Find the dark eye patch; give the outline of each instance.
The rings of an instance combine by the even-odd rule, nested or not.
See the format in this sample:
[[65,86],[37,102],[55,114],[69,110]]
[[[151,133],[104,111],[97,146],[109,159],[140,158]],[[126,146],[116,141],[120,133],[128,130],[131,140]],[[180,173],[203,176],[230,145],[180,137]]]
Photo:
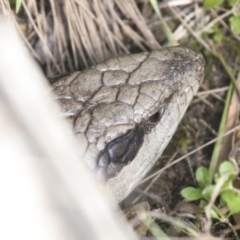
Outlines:
[[136,129],[132,130],[109,143],[106,147],[100,154],[98,160],[98,169],[105,169],[107,179],[114,177],[123,167],[133,160],[136,155],[138,152],[143,142],[144,134],[144,129],[141,127],[137,127]]
[[157,124],[161,120],[166,108],[165,105],[140,124],[135,127],[135,129],[129,131],[125,134],[113,140],[107,144],[105,148],[100,153],[97,162],[97,172],[101,174],[104,179],[108,179],[113,177],[117,175],[125,165],[129,164],[135,157],[140,149],[143,143],[144,135],[150,132]]

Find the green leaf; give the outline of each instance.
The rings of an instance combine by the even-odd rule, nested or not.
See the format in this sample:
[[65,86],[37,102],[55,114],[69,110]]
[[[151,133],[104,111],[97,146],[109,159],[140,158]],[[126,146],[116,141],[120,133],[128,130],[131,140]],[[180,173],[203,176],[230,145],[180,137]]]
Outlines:
[[227,206],[225,201],[224,201],[222,197],[220,197],[219,203],[219,207],[226,207]]
[[223,37],[222,33],[219,32],[219,33],[214,34],[213,38],[215,42],[220,42],[221,41]]
[[219,32],[219,28],[217,24],[214,24],[216,25],[212,25],[214,26],[210,28],[205,31],[206,32],[209,34],[211,34]]
[[184,148],[188,147],[190,145],[191,141],[192,140],[185,138],[187,139],[182,139],[182,140],[178,142],[179,146],[179,147]]
[[15,9],[16,13],[18,13],[20,9],[22,2],[22,0],[16,0],[16,4]]
[[[233,163],[232,163],[228,161],[225,161],[221,163],[219,169],[219,175],[215,174],[214,178],[216,183],[219,181],[223,178],[225,179],[225,181],[221,188],[221,192],[224,191],[229,190],[227,189],[232,189],[232,184],[234,179],[235,180],[237,178],[237,174],[236,169]],[[228,178],[225,177],[226,174],[228,174]]]
[[204,199],[209,200],[211,196],[214,189],[214,185],[210,185],[206,187],[205,187],[202,192],[202,195]]
[[219,169],[220,176],[221,175],[223,175],[227,173],[236,171],[235,167],[232,163],[228,161],[225,161],[221,163]]
[[201,199],[202,195],[201,193],[201,189],[196,188],[192,187],[188,187],[184,188],[181,192],[181,194],[185,199],[193,201],[194,200],[196,200]]
[[223,0],[204,0],[204,7],[208,8],[212,8],[219,5],[225,1]]
[[211,210],[210,214],[211,218],[215,219],[220,220],[220,218],[216,211],[213,210],[215,209],[211,209]]
[[229,20],[231,27],[232,31],[236,34],[240,34],[240,17],[238,16],[232,16],[232,18],[231,16]]
[[232,190],[230,190],[223,192],[221,195],[221,197],[225,203],[226,203],[228,208],[230,212],[229,216],[236,213],[240,212],[240,195]]
[[202,188],[206,187],[207,184],[209,179],[209,173],[206,167],[199,167],[196,172],[196,179],[200,187]]
[[237,5],[238,1],[239,0],[230,0],[229,3],[229,4],[231,7],[235,6],[236,3]]
[[214,175],[214,179],[215,183],[220,179],[220,174],[219,173],[215,173]]

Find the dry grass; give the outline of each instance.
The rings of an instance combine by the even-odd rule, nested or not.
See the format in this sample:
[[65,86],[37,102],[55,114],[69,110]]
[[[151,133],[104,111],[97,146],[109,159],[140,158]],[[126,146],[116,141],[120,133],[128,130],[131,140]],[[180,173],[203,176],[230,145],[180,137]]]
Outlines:
[[[42,65],[46,64],[46,71],[48,75],[85,68],[93,64],[98,63],[111,56],[127,53],[129,53],[129,49],[124,45],[124,37],[144,51],[147,47],[151,49],[160,47],[136,6],[134,1],[116,1],[116,3],[109,1],[53,1],[39,1],[31,0],[29,1],[23,1],[24,20],[26,25],[25,40],[31,48],[31,52]],[[134,31],[131,25],[138,30]]]
[[[45,71],[48,76],[81,69],[100,62],[110,57],[134,51],[143,51],[160,48],[159,39],[163,42],[166,40],[161,33],[161,24],[156,14],[148,1],[121,0],[110,1],[88,0],[77,1],[71,0],[67,1],[39,0],[41,1],[30,0],[22,2],[22,10],[19,18],[12,18],[18,20],[17,25],[21,32],[24,28],[25,41],[29,47],[34,57],[45,67]],[[203,13],[203,9],[198,7],[198,4],[192,3],[181,1],[181,14],[170,14],[169,8],[176,11],[177,7],[172,4],[160,4],[161,11],[167,13],[166,22],[172,25],[175,42],[189,35],[188,31],[180,23],[175,21],[177,15],[189,26],[198,26],[200,29],[204,24],[204,20],[199,21]],[[10,12],[8,4],[5,4],[4,11],[14,15],[14,13]]]

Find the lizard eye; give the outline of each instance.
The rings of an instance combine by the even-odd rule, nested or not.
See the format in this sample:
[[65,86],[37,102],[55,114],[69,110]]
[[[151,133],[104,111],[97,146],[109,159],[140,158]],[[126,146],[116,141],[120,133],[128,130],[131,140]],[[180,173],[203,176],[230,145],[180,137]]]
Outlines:
[[152,123],[155,123],[159,121],[160,119],[160,112],[159,111],[153,114],[153,115],[149,117],[149,121]]
[[164,107],[162,108],[158,111],[154,113],[154,114],[150,116],[148,120],[152,123],[156,123],[160,121],[164,113],[165,109]]

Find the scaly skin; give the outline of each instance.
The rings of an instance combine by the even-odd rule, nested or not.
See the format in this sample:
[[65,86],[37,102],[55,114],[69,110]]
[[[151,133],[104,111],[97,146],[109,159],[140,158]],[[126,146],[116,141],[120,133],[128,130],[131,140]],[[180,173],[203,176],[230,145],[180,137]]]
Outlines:
[[117,200],[121,201],[131,192],[150,169],[161,155],[174,133],[194,95],[197,91],[204,75],[204,67],[205,63],[201,54],[184,47],[172,47],[154,51],[115,57],[81,72],[74,72],[53,83],[54,92],[59,100],[65,116],[70,120],[75,134],[80,144],[86,148],[84,159],[95,172],[100,179],[106,179]]

